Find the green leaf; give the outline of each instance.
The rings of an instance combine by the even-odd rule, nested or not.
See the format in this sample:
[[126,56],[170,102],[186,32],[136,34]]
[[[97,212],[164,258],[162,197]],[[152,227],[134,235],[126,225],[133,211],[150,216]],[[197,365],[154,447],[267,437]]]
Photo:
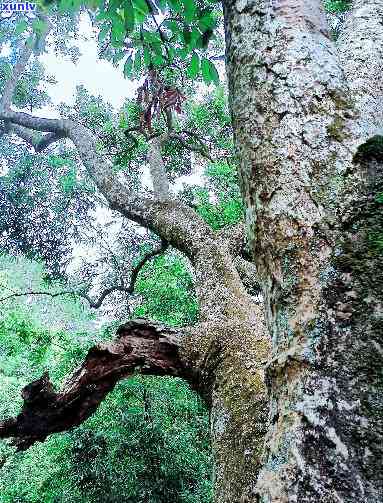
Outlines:
[[157,56],[162,57],[162,45],[158,43],[152,43],[150,47],[156,55]]
[[115,53],[113,57],[113,63],[116,64],[126,56],[126,52],[124,50],[120,50]]
[[194,53],[193,52],[187,71],[188,76],[192,79],[196,77],[198,74],[200,70],[200,60],[198,54]]
[[168,4],[174,12],[179,13],[181,13],[182,9],[182,8],[181,4],[179,0],[168,0]]
[[24,19],[17,24],[15,29],[15,33],[19,35],[23,33],[26,29],[28,26],[28,24]]
[[190,43],[191,39],[191,34],[190,29],[186,26],[184,26],[183,33],[183,38],[185,45],[188,45]]
[[39,19],[35,19],[32,23],[32,27],[34,32],[39,35],[43,34],[47,27],[47,23]]
[[151,62],[151,55],[149,49],[146,47],[144,47],[144,64],[147,66],[149,66]]
[[133,0],[133,4],[135,8],[145,14],[148,14],[149,12],[149,8],[147,3],[146,0]]
[[162,45],[162,41],[158,33],[151,32],[147,30],[142,30],[142,34],[144,41],[149,43],[150,44],[154,43]]
[[124,39],[126,34],[126,29],[123,21],[121,17],[117,15],[113,18],[111,34],[112,32],[112,38],[117,42],[123,42]]
[[110,28],[109,24],[104,24],[101,28],[98,35],[98,39],[99,43],[102,43],[103,41],[109,33],[110,32]]
[[196,12],[196,5],[194,1],[195,0],[182,0],[184,11],[184,18],[186,22],[191,23],[195,16]]
[[153,64],[156,66],[161,66],[165,61],[162,55],[159,55],[157,54],[153,56]]
[[211,79],[215,84],[218,84],[219,82],[219,75],[217,70],[214,64],[210,61],[209,62],[209,68]]
[[204,32],[210,29],[212,29],[216,26],[216,22],[214,18],[210,12],[206,12],[198,21],[198,25],[202,32]]
[[76,172],[74,168],[72,168],[69,172],[60,178],[59,182],[63,193],[72,193],[76,185]]
[[73,1],[71,0],[61,0],[59,3],[59,11],[62,12],[72,12],[74,9]]
[[173,62],[175,55],[175,50],[172,46],[168,47],[167,55],[168,59],[168,62],[171,63]]
[[126,60],[124,65],[124,69],[123,72],[125,77],[127,78],[131,75],[133,67],[133,60],[131,55],[129,55]]
[[164,21],[163,25],[170,29],[173,33],[173,34],[177,34],[181,32],[179,25],[176,21],[172,20],[167,20],[165,21]]
[[203,58],[201,62],[201,69],[203,78],[205,82],[205,83],[209,84],[211,81],[209,65],[209,60],[205,58]]
[[196,48],[198,45],[198,40],[200,40],[201,36],[201,35],[200,31],[196,28],[194,28],[191,32],[191,40],[189,44],[189,48],[192,49]]
[[28,48],[32,48],[34,43],[34,39],[33,36],[29,36],[27,40],[26,39],[26,44]]
[[96,19],[96,21],[108,20],[112,20],[113,16],[114,15],[110,12],[103,11],[98,14],[95,19]]
[[218,83],[219,81],[219,75],[213,63],[206,58],[203,58],[201,62],[201,66],[202,74],[204,80],[206,84],[208,84],[212,82]]
[[124,13],[125,26],[128,32],[130,32],[134,30],[135,22],[135,16],[132,1],[130,0],[125,0]]

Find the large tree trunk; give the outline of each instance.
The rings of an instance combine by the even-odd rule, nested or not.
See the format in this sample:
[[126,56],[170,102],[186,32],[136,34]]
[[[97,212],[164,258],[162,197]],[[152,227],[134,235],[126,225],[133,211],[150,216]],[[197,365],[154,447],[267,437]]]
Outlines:
[[[363,38],[357,29],[360,23],[369,24],[365,16],[382,14],[382,1],[356,2],[348,23],[359,42],[354,43],[357,65],[350,64],[350,45],[346,58],[349,71],[356,68],[364,89],[357,94],[355,81],[350,92],[335,46],[330,37],[320,1],[243,1],[225,0],[225,11],[228,73],[232,114],[244,196],[246,201],[248,233],[264,294],[266,319],[273,346],[267,372],[270,400],[270,421],[262,470],[258,479],[255,502],[377,502],[383,499],[382,374],[382,299],[383,283],[381,250],[374,239],[382,229],[382,208],[375,198],[382,187],[383,144],[381,136],[368,141],[382,110],[381,81],[373,83],[378,61],[382,69],[382,50],[381,23],[373,22],[374,39]],[[360,95],[366,103],[366,88],[376,92],[372,128],[361,114]],[[373,70],[368,75],[368,86],[361,67],[363,45],[374,42]]]

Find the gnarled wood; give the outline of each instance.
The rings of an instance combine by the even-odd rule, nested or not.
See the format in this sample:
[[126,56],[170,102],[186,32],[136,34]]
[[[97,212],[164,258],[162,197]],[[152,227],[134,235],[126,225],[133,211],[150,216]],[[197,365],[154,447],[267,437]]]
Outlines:
[[48,435],[67,430],[82,423],[95,411],[108,392],[112,391],[118,380],[131,376],[136,372],[153,375],[168,375],[186,378],[191,383],[195,382],[195,376],[182,360],[179,354],[180,333],[170,328],[143,320],[133,320],[118,328],[116,340],[108,344],[100,344],[90,349],[82,365],[65,384],[60,392],[55,392],[47,373],[37,380],[27,385],[22,391],[24,403],[21,413],[16,417],[0,422],[0,438],[13,437],[18,450],[25,450],[37,441],[44,441]]

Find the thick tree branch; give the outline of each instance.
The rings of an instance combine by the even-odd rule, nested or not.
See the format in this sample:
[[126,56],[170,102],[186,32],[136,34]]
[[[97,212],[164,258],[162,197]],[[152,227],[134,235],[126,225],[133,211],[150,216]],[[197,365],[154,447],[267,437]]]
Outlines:
[[15,89],[20,78],[23,73],[30,58],[33,53],[33,47],[38,41],[39,50],[43,49],[45,41],[52,27],[50,20],[43,13],[39,13],[38,16],[45,24],[45,30],[39,37],[35,35],[33,42],[26,42],[20,51],[20,56],[13,69],[9,78],[5,83],[0,101],[0,110],[8,110],[12,104],[12,100]]
[[[246,292],[241,282],[226,246],[194,210],[181,202],[167,198],[168,186],[166,176],[162,176],[164,169],[160,162],[159,191],[162,196],[147,197],[133,189],[126,181],[122,175],[116,174],[111,163],[107,160],[107,155],[99,146],[96,139],[86,127],[66,119],[51,119],[36,117],[25,113],[1,109],[0,119],[37,131],[41,131],[61,135],[73,142],[84,165],[100,192],[108,202],[111,209],[117,211],[125,217],[149,229],[173,246],[187,255],[195,268],[196,290],[200,303],[201,320],[216,319],[223,319],[248,307],[242,296],[246,296]],[[155,160],[158,155],[158,148],[153,148],[151,167],[158,170]]]
[[169,199],[169,183],[161,152],[161,146],[164,140],[165,139],[161,136],[149,140],[148,152],[147,156],[154,192],[159,200],[162,201]]
[[22,392],[24,403],[21,413],[16,417],[0,421],[0,438],[13,437],[18,450],[26,450],[37,441],[44,441],[48,435],[69,429],[82,423],[94,412],[105,397],[114,387],[118,380],[131,376],[137,371],[146,375],[167,375],[181,377],[191,382],[195,381],[195,376],[181,358],[179,352],[180,332],[164,326],[144,320],[133,320],[118,328],[116,340],[109,344],[100,344],[90,349],[84,362],[65,384],[60,392],[55,392],[48,373],[25,387]]
[[0,101],[0,110],[6,110],[10,108],[14,92],[18,81],[23,73],[28,62],[33,52],[32,44],[25,44],[24,48],[21,50],[21,54],[19,59],[14,67],[11,75],[4,85],[3,92]]
[[44,151],[47,147],[59,140],[65,138],[65,133],[61,132],[48,133],[41,138],[37,137],[36,132],[33,132],[27,128],[20,126],[16,124],[9,125],[9,132],[11,131],[19,137],[25,141],[31,146],[32,146],[37,153]]
[[38,117],[22,112],[17,112],[10,110],[0,109],[0,120],[9,121],[14,125],[14,124],[37,131],[56,133],[61,133],[67,136],[67,129],[71,126],[71,121],[64,119],[51,119]]

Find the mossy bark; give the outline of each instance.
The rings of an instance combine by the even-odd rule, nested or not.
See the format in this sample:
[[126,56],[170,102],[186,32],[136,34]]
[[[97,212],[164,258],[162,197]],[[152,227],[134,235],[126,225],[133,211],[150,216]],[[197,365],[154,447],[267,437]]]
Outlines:
[[381,374],[382,362],[382,278],[379,270],[382,257],[376,247],[372,252],[370,235],[381,227],[381,213],[376,198],[382,161],[357,159],[358,145],[368,142],[370,127],[363,127],[359,104],[355,105],[334,44],[330,36],[321,2],[226,0],[224,4],[226,25],[227,61],[231,107],[243,194],[246,202],[248,235],[265,299],[266,321],[272,342],[272,353],[266,372],[270,403],[269,427],[265,443],[264,460],[252,501],[265,502],[379,502],[383,493],[383,477],[380,462],[383,453],[381,404],[383,400]]

